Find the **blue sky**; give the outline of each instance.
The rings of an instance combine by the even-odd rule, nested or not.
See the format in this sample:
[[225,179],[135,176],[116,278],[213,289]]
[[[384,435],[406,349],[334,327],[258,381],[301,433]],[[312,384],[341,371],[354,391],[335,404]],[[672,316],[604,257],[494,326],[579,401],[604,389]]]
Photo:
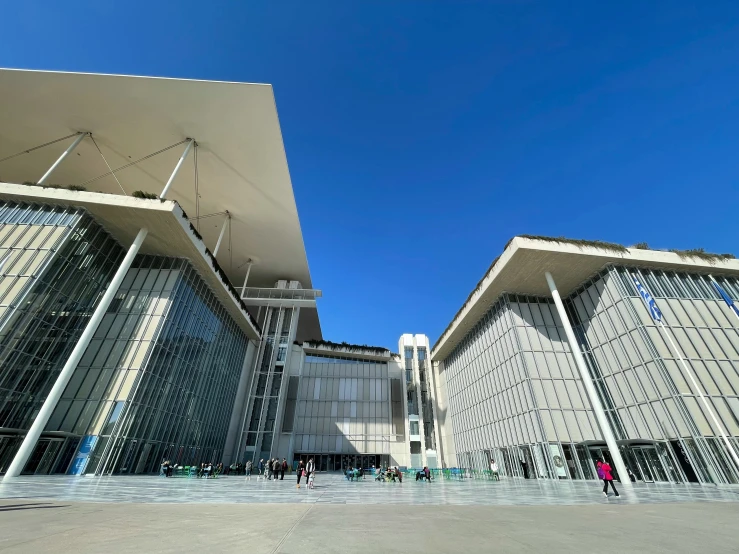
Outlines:
[[12,2],[4,8],[0,66],[273,83],[300,217],[315,286],[324,290],[320,311],[325,339],[396,347],[403,332],[428,334],[434,342],[508,239],[517,234],[535,234],[614,241],[628,245],[642,240],[658,248],[693,248],[738,254],[736,208],[739,203],[739,2],[559,2],[427,0],[193,2]]

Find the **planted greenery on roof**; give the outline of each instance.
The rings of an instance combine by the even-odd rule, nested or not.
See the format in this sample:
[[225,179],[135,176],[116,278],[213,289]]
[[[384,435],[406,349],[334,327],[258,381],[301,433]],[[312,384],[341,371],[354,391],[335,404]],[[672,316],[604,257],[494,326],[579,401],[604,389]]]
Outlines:
[[[261,336],[262,331],[260,326],[251,314],[241,296],[236,290],[227,276],[220,266],[215,257],[206,246],[205,253],[212,264],[215,272],[231,294],[246,315],[248,320]],[[202,237],[189,220],[187,214],[177,201],[173,202],[180,208],[181,216],[188,224],[189,228],[194,235],[202,242]],[[152,199],[157,199],[155,195]]]
[[515,238],[523,238],[548,242],[552,242],[562,244],[569,244],[574,245],[580,248],[587,247],[599,248],[603,250],[611,251],[620,253],[624,253],[628,252],[628,248],[620,244],[597,240],[573,239],[562,237],[552,237],[529,235],[518,235],[512,238],[506,245],[506,249]]
[[387,348],[364,345],[351,344],[346,342],[337,343],[323,340],[307,340],[302,343],[303,347],[324,348],[334,350],[343,350],[348,352],[365,353],[370,353],[381,356],[390,356],[392,353]]
[[674,253],[684,259],[690,258],[699,259],[712,263],[719,261],[735,259],[736,257],[732,254],[728,253],[722,254],[718,254],[706,252],[703,248],[698,248],[694,249],[682,250],[671,249],[670,252]]

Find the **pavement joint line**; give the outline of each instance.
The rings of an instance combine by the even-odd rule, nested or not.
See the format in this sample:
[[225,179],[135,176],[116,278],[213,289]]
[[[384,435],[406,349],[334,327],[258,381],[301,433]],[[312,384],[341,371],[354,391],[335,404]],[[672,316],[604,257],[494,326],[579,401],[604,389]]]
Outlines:
[[315,503],[311,503],[308,507],[303,513],[294,523],[287,531],[286,533],[271,552],[273,554],[278,553],[282,546],[292,534],[296,527],[302,522],[309,512],[313,510]]

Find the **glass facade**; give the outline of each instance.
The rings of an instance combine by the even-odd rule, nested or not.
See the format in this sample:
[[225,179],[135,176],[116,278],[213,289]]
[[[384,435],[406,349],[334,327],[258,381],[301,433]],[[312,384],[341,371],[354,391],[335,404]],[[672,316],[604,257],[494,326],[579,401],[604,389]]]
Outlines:
[[290,346],[293,342],[299,312],[298,308],[267,308],[264,325],[266,332],[261,343],[249,398],[250,406],[248,412],[245,443],[246,449],[242,457],[254,460],[269,459],[272,455],[279,411],[283,381]]
[[[247,345],[246,337],[186,260],[139,255],[135,260],[83,357],[47,427],[68,432],[76,432],[98,437],[87,472],[144,473],[156,471],[163,458],[182,465],[219,461],[230,419]],[[75,424],[75,413],[89,413],[92,419],[79,418]]]
[[[124,253],[120,246],[82,210],[2,202],[0,206],[0,347],[0,472],[7,468],[20,444],[24,431],[29,428],[81,334]],[[44,434],[25,471],[45,473],[65,470],[77,446],[78,438]]]
[[[289,423],[294,435],[294,459],[305,458],[311,454],[319,461],[319,470],[339,470],[350,465],[368,467],[388,461],[391,450],[391,443],[405,441],[405,420],[403,412],[402,383],[400,378],[392,378],[389,374],[388,364],[384,362],[367,361],[335,360],[330,357],[310,357],[311,361],[304,361],[301,377],[291,376],[290,381],[296,384],[294,422]],[[293,413],[288,401],[286,413]]]
[[[739,434],[739,338],[730,313],[710,284],[708,276],[610,267],[588,281],[564,302],[599,396],[628,467],[644,481],[737,482],[738,476],[711,420],[705,412],[679,362],[645,308],[634,287],[630,273],[634,273],[656,299],[670,330],[719,418],[736,445]],[[594,478],[593,458],[608,456],[558,317],[550,299],[505,294],[494,304],[444,362],[458,463],[484,469],[493,457],[508,475],[570,479]],[[730,295],[739,296],[736,279],[718,279]]]
[[[164,458],[184,465],[218,460],[226,436],[248,340],[187,260],[140,255],[135,259],[68,384],[26,468],[25,473],[92,472],[141,473],[155,471]],[[3,203],[0,208],[0,263],[2,267],[0,310],[0,471],[6,468],[58,375],[124,255],[123,248],[84,211]],[[92,451],[81,460],[75,458],[83,442]]]

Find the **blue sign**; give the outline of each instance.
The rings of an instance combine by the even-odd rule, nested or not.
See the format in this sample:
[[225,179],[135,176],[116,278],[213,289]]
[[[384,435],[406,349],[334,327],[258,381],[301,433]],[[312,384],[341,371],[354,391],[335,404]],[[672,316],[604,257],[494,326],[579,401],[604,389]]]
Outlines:
[[719,286],[717,282],[712,281],[713,286],[722,297],[728,306],[739,316],[739,310],[734,303],[733,299],[730,297],[728,295],[723,288]]
[[640,283],[636,278],[636,277],[632,275],[637,290],[642,298],[650,313],[650,314],[654,321],[661,322],[662,320],[662,314],[653,298],[648,292]]
[[73,475],[80,475],[84,473],[91,454],[97,442],[99,437],[95,435],[89,435],[82,438],[77,454],[67,473]]

